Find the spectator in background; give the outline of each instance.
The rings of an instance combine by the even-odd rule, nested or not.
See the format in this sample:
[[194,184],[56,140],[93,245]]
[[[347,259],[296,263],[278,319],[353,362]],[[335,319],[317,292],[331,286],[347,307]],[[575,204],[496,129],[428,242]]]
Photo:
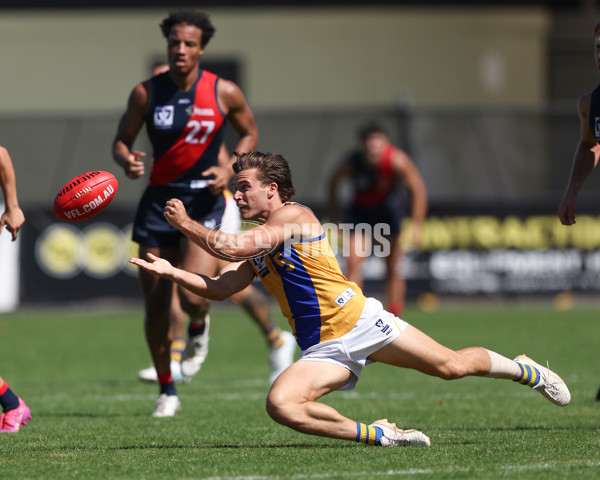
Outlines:
[[[577,106],[580,123],[580,138],[575,153],[568,183],[563,197],[558,209],[558,216],[562,224],[569,226],[575,224],[576,211],[578,194],[589,176],[597,165],[600,158],[600,84],[591,92],[586,93],[579,97]],[[594,27],[594,57],[597,69],[600,70],[600,22]],[[600,402],[600,388],[597,393],[596,397]]]
[[[207,14],[193,10],[171,11],[159,26],[167,42],[168,71],[137,84],[130,95],[126,110],[121,118],[113,145],[113,157],[129,178],[136,179],[144,175],[146,167],[142,159],[146,153],[131,149],[144,123],[153,147],[153,162],[148,185],[140,202],[134,224],[133,240],[140,245],[140,255],[151,253],[167,258],[175,264],[196,272],[212,274],[218,269],[216,260],[184,237],[164,219],[163,210],[165,201],[174,196],[183,200],[191,217],[213,228],[220,223],[225,207],[223,192],[232,175],[230,158],[225,164],[219,162],[219,151],[223,142],[226,123],[230,123],[239,136],[236,149],[241,152],[252,150],[258,142],[258,133],[253,114],[238,86],[200,68],[200,59],[215,30]],[[153,417],[172,417],[181,409],[171,371],[169,325],[173,285],[140,270],[139,277],[145,301],[145,334],[159,383],[159,396],[154,406]],[[198,372],[208,352],[209,326],[209,300],[180,288],[179,297],[182,309],[191,318],[181,366],[184,375],[191,376]]]
[[[403,251],[400,242],[401,225],[407,206],[401,187],[405,186],[411,195],[412,245],[419,246],[427,210],[427,196],[425,184],[417,168],[408,154],[391,144],[383,128],[378,123],[369,123],[360,128],[358,134],[360,142],[359,147],[345,156],[331,177],[329,184],[329,218],[333,221],[338,221],[338,204],[337,197],[340,181],[347,179],[353,184],[353,197],[345,223],[350,223],[355,227],[360,224],[368,225],[371,229],[370,235],[360,229],[353,228],[349,236],[349,245],[344,248],[347,264],[346,273],[349,280],[355,282],[362,288],[363,280],[362,267],[366,256],[360,253],[370,250],[366,246],[380,238],[389,245],[389,254],[385,256],[386,275],[384,285],[387,310],[396,315],[403,313],[406,290],[406,283],[401,266]],[[389,226],[386,232],[375,232],[383,225]]]
[[[25,221],[24,215],[18,204],[16,185],[16,179],[13,165],[9,153],[5,148],[0,146],[0,186],[4,196],[5,210],[0,218],[0,235],[6,227],[12,236],[12,242],[17,239],[18,232]],[[0,433],[16,432],[31,419],[31,413],[29,408],[22,399],[15,395],[8,386],[4,379],[0,376],[0,405],[2,409],[2,413],[0,417]]]

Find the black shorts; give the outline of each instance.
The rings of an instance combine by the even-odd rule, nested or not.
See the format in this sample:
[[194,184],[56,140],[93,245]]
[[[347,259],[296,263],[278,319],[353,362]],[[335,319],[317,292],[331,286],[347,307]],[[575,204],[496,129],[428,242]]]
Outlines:
[[211,194],[208,188],[193,191],[172,187],[159,185],[147,187],[139,203],[134,223],[132,239],[143,247],[177,247],[183,235],[180,231],[170,225],[164,217],[164,210],[167,201],[173,198],[177,198],[182,201],[186,208],[188,215],[194,220],[209,228],[217,227],[220,223],[225,209],[225,199],[222,194],[215,196]]
[[378,224],[388,224],[390,227],[390,234],[395,235],[399,233],[404,216],[406,204],[401,194],[395,194],[389,196],[383,204],[373,207],[366,207],[353,204],[349,207],[347,214],[344,218],[344,222],[352,224],[355,226],[362,223],[374,227]]

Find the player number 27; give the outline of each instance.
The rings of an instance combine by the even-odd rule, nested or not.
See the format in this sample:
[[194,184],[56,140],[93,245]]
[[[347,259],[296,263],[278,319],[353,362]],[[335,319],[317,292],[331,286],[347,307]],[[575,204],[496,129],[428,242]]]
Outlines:
[[197,144],[204,144],[213,131],[215,127],[215,122],[206,120],[199,121],[195,120],[188,121],[187,127],[191,129],[186,137],[186,143]]

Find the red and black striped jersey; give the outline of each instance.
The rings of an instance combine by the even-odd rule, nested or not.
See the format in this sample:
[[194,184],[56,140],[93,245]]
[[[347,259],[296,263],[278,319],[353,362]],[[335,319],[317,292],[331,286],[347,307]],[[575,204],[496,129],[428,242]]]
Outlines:
[[167,72],[151,78],[151,99],[150,106],[146,119],[146,129],[153,148],[154,161],[150,177],[150,185],[167,185],[195,189],[201,187],[209,177],[202,177],[201,173],[208,168],[218,164],[218,152],[223,141],[226,123],[226,117],[219,107],[217,99],[217,84],[220,78],[213,73],[200,69],[197,83],[187,92],[180,90],[173,82]]

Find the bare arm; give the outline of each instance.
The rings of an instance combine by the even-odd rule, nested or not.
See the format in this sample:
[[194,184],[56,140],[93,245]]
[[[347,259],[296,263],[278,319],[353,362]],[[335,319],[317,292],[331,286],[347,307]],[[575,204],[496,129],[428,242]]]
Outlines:
[[223,300],[247,287],[255,276],[254,272],[247,262],[231,263],[224,267],[218,276],[213,277],[192,273],[172,266],[168,261],[148,253],[148,260],[132,257],[129,262],[152,274],[172,281],[200,296],[213,300]]
[[[258,131],[252,111],[246,102],[245,98],[240,88],[234,83],[220,78],[217,87],[217,92],[219,104],[225,113],[229,121],[240,137],[240,138],[234,151],[241,153],[252,151],[256,146],[258,142]],[[202,173],[206,176],[214,174],[214,179],[208,181],[211,189],[214,194],[219,193],[227,186],[233,175],[233,171],[232,167],[235,162],[237,157],[229,155],[226,150],[222,146],[219,155],[219,165],[208,169]]]
[[580,139],[575,154],[568,184],[564,195],[558,209],[558,215],[560,220],[563,225],[571,225],[575,223],[577,197],[585,182],[598,163],[600,155],[600,147],[589,125],[589,114],[590,110],[591,94],[587,94],[580,97],[578,101],[578,113],[580,121]]
[[[234,129],[240,137],[235,150],[240,153],[251,151],[255,148],[258,142],[258,130],[253,113],[246,101],[244,96],[239,87],[232,82],[221,79],[218,84],[218,96],[219,102],[227,116],[228,119]],[[235,157],[233,157],[231,162],[235,161]]]
[[8,152],[4,147],[0,147],[0,187],[4,193],[5,210],[0,219],[0,235],[5,226],[12,236],[12,241],[15,241],[19,230],[25,221],[24,215],[18,204],[16,185],[16,178],[12,161]]
[[187,238],[201,247],[215,257],[230,261],[238,261],[247,259],[270,252],[284,242],[290,240],[297,241],[303,237],[314,237],[322,234],[322,228],[319,222],[306,208],[296,205],[290,205],[280,208],[273,213],[265,223],[237,235],[209,229],[190,218],[187,214],[185,208],[180,200],[172,199],[167,202],[165,209],[165,217],[170,224],[181,231]]
[[132,151],[131,148],[138,134],[144,123],[149,101],[149,83],[145,82],[137,85],[131,93],[128,102],[127,108],[120,120],[115,138],[113,143],[112,152],[113,158],[117,164],[123,168],[127,176],[132,179],[136,179],[142,176],[145,172],[145,165],[140,159],[146,155],[145,153],[137,150]]
[[421,243],[423,229],[428,207],[428,203],[426,187],[423,179],[415,164],[407,153],[398,149],[392,161],[393,167],[396,173],[401,177],[403,182],[411,194],[412,243],[417,246]]

